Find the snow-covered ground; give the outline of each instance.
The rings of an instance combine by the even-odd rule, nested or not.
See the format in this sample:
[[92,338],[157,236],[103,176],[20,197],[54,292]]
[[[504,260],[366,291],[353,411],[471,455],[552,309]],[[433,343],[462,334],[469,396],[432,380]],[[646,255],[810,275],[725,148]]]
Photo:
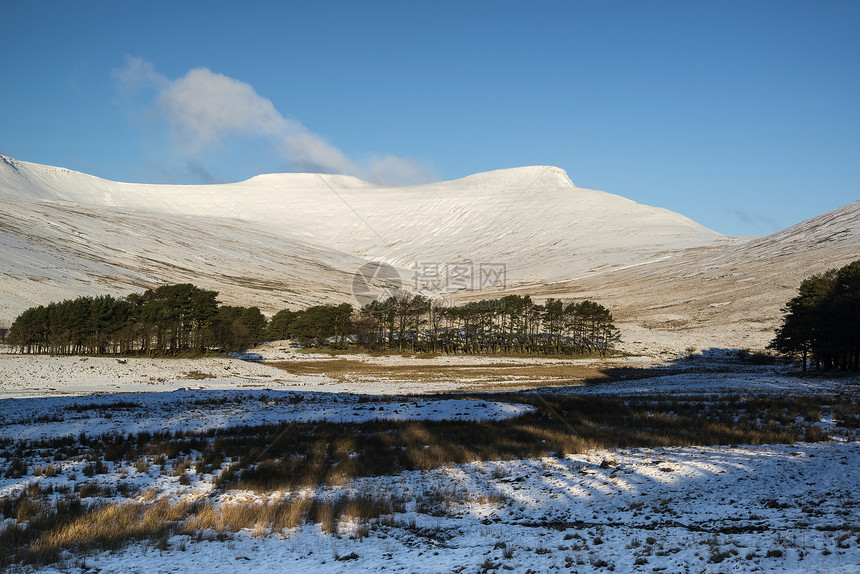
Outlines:
[[[576,455],[450,465],[433,470],[360,478],[340,486],[321,486],[309,492],[223,490],[214,487],[218,472],[175,475],[153,466],[140,470],[130,461],[110,463],[106,473],[85,477],[86,459],[58,461],[59,474],[38,476],[32,470],[17,478],[0,476],[0,498],[15,496],[33,483],[72,488],[84,482],[105,485],[131,484],[132,493],[116,494],[112,500],[199,500],[215,506],[272,503],[295,496],[388,498],[403,503],[395,514],[361,524],[341,522],[337,533],[324,532],[317,523],[272,532],[259,525],[226,537],[173,535],[164,544],[134,543],[115,551],[67,555],[61,563],[39,567],[38,571],[163,572],[399,571],[406,572],[595,572],[860,572],[860,446],[851,431],[824,443],[747,446],[602,449]],[[402,394],[420,386],[382,380],[357,392],[357,384],[330,375],[295,375],[269,365],[232,359],[158,360],[0,355],[0,439],[31,440],[69,435],[171,430],[198,430],[287,421],[359,422],[376,419],[439,420],[507,420],[531,408],[496,396],[489,400]],[[707,358],[675,364],[672,373],[655,364],[653,376],[598,385],[577,385],[539,392],[623,395],[689,395],[856,396],[860,391],[858,377],[802,378],[781,368],[735,365]],[[351,360],[393,367],[445,360],[464,370],[487,359],[350,356]],[[334,362],[343,357],[302,354],[274,345],[256,350],[267,360]],[[426,385],[424,391],[451,390],[472,383],[455,379]],[[821,425],[832,429],[835,421],[822,412]],[[624,359],[622,363],[639,365],[641,359]],[[540,365],[538,359],[517,359]]]
[[658,393],[673,396],[692,394],[715,395],[802,395],[829,394],[844,392],[847,386],[843,380],[823,379],[794,376],[771,370],[761,370],[742,373],[724,373],[690,372],[614,382],[610,385],[575,386],[558,389],[556,392],[583,395],[628,395]]
[[142,432],[185,431],[198,431],[242,425],[258,425],[325,420],[331,422],[360,422],[376,420],[478,420],[514,417],[531,410],[528,406],[491,401],[422,398],[384,399],[368,395],[271,391],[237,391],[181,390],[168,393],[132,393],[67,397],[8,399],[0,401],[0,438],[25,439],[40,439],[80,434],[99,435],[108,433],[135,434]]
[[[380,493],[415,500],[444,493],[462,502],[449,504],[437,517],[412,510],[396,515],[392,524],[373,529],[360,539],[346,527],[337,535],[323,533],[316,524],[281,532],[243,531],[226,541],[209,540],[194,542],[187,536],[173,536],[164,550],[142,544],[69,561],[69,569],[43,568],[43,572],[65,571],[136,572],[327,572],[332,571],[479,572],[488,570],[522,572],[807,572],[848,573],[860,571],[860,542],[857,529],[860,498],[860,473],[854,472],[860,459],[859,443],[596,451],[585,455],[507,462],[480,463],[357,481],[347,491]],[[618,465],[601,469],[604,460],[611,460]],[[251,502],[256,498],[247,493],[240,501]]]
[[268,386],[281,386],[286,383],[300,383],[299,379],[284,371],[258,363],[227,358],[169,359],[88,357],[68,356],[35,356],[0,354],[0,398],[35,397],[113,393],[174,391],[181,388],[202,390],[256,388]]
[[[505,366],[536,366],[569,365],[593,367],[599,364],[615,367],[639,367],[653,365],[653,360],[640,357],[626,357],[604,361],[593,359],[564,360],[560,359],[459,356],[439,356],[428,358],[395,355],[377,356],[362,354],[338,355],[300,352],[281,342],[263,344],[249,355],[266,361],[258,362],[228,358],[171,359],[58,356],[28,356],[0,352],[0,399],[54,396],[72,396],[107,393],[162,392],[180,390],[215,390],[264,389],[338,393],[405,394],[454,391],[466,389],[478,383],[488,384],[509,381],[531,381],[504,371]],[[344,359],[382,372],[368,375],[337,376],[324,372],[297,375],[268,363],[275,362],[290,364],[333,362]],[[455,375],[419,378],[400,376],[384,369],[415,366],[444,370]],[[457,368],[495,367],[485,375],[468,377]]]

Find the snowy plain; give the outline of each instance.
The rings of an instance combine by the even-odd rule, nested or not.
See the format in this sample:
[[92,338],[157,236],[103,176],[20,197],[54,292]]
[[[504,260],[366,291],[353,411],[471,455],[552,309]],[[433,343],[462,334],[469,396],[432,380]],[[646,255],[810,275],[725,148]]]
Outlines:
[[[122,550],[71,560],[68,568],[46,567],[43,572],[91,571],[108,572],[281,572],[285,571],[518,572],[792,572],[851,573],[860,570],[857,527],[860,481],[855,469],[860,457],[860,445],[856,443],[596,451],[585,455],[506,462],[487,462],[357,482],[349,488],[353,492],[379,492],[418,499],[428,492],[455,492],[464,502],[450,507],[442,517],[410,511],[397,516],[394,525],[381,527],[360,538],[347,527],[337,535],[323,533],[317,525],[307,525],[285,532],[242,531],[228,541],[192,542],[188,536],[173,536],[164,551],[139,543]],[[253,493],[234,493],[241,502],[260,502]],[[602,470],[602,461],[612,459],[618,466]]]
[[[85,460],[64,460],[57,476],[0,477],[0,498],[14,496],[33,484],[61,486],[134,484],[134,494],[117,494],[106,501],[140,501],[151,495],[173,502],[204,500],[213,505],[263,504],[298,495],[332,499],[347,496],[384,496],[407,502],[402,510],[363,531],[360,523],[341,522],[335,534],[311,523],[274,532],[263,527],[249,528],[224,538],[172,535],[164,544],[132,543],[119,550],[68,555],[59,563],[22,569],[44,572],[280,572],[284,571],[519,572],[860,572],[860,445],[854,433],[836,433],[831,441],[816,443],[695,447],[596,449],[582,454],[448,465],[434,470],[359,478],[340,486],[321,485],[311,492],[217,490],[214,473],[188,471],[189,483],[153,468],[140,472],[130,463],[112,464],[106,473],[84,478]],[[457,398],[449,393],[472,380],[429,385],[422,396],[414,383],[380,381],[357,393],[355,384],[335,377],[294,375],[264,363],[234,359],[154,360],[0,355],[0,437],[28,440],[67,435],[220,428],[224,426],[291,421],[436,420],[444,418],[467,420],[508,419],[527,411],[528,406],[499,399]],[[802,378],[781,367],[738,367],[729,373],[722,362],[703,360],[671,372],[656,363],[653,376],[602,384],[537,389],[531,392],[618,396],[650,394],[697,395],[707,399],[729,395],[811,396],[860,394],[858,377]],[[336,360],[328,355],[298,355],[271,345],[257,351],[261,358],[275,360]],[[427,361],[411,357],[351,357],[391,365]],[[468,369],[476,358],[437,358]],[[833,418],[822,412],[821,427],[835,428]]]

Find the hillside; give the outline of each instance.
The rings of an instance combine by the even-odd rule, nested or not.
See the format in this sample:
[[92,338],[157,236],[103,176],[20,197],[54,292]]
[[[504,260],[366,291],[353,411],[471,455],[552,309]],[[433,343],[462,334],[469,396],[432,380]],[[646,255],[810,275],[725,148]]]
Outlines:
[[841,266],[860,258],[860,200],[768,236],[749,238],[730,245],[695,248],[669,260],[553,284],[534,291],[547,296],[576,298],[589,297],[598,298],[611,306],[620,322],[629,350],[661,350],[671,353],[687,347],[762,348],[768,343],[781,319],[781,307],[796,294],[801,280],[810,275]]
[[504,262],[515,280],[540,281],[663,257],[665,252],[714,243],[721,236],[676,213],[642,205],[608,193],[577,188],[560,168],[532,167],[493,171],[456,180],[411,187],[380,187],[351,177],[314,174],[270,174],[231,184],[188,186],[129,184],[108,181],[72,171],[7,159],[0,163],[0,189],[4,196],[33,201],[68,202],[82,207],[107,208],[171,215],[217,217],[252,222],[277,234],[290,233],[313,244],[368,259],[382,260],[409,271],[416,261],[442,263],[477,262]]

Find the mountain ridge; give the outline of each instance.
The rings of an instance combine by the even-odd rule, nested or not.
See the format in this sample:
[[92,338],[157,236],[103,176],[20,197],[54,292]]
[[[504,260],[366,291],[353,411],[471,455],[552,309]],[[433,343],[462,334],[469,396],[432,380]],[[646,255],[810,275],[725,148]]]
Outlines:
[[[22,199],[60,200],[93,207],[106,207],[191,216],[214,216],[258,222],[273,231],[287,229],[324,247],[406,268],[417,261],[459,262],[496,260],[498,251],[508,253],[511,271],[531,276],[543,274],[538,259],[584,259],[580,272],[592,267],[590,261],[603,252],[629,250],[630,256],[615,255],[610,265],[623,265],[642,255],[653,258],[654,252],[712,243],[723,236],[680,215],[601,191],[577,188],[562,169],[546,166],[532,166],[491,171],[453,180],[415,186],[388,187],[369,184],[353,177],[310,174],[267,174],[236,183],[188,186],[115,182],[60,168],[19,162],[14,185],[7,183],[9,174],[0,173],[5,196],[13,192]],[[613,235],[596,242],[593,236],[610,227]]]

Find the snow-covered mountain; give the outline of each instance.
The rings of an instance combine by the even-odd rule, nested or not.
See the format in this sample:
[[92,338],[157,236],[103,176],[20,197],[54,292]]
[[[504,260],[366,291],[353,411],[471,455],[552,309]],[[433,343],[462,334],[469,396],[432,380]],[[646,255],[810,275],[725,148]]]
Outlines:
[[385,261],[403,269],[411,269],[415,262],[503,262],[516,277],[538,281],[664,257],[665,252],[714,243],[721,236],[674,212],[642,205],[604,192],[576,188],[562,169],[550,167],[528,167],[483,173],[457,180],[411,187],[379,187],[352,177],[314,174],[270,174],[231,184],[186,186],[129,184],[108,181],[68,170],[6,159],[0,163],[0,185],[4,196],[33,201],[64,202],[86,207],[183,216],[228,218],[253,223],[256,228],[299,237],[315,245],[369,259]]
[[[483,173],[457,180],[407,187],[380,187],[352,177],[314,174],[267,174],[239,183],[212,185],[159,185],[113,182],[65,169],[24,162],[0,155],[0,322],[8,322],[27,306],[81,294],[124,293],[165,282],[189,281],[220,292],[225,303],[257,304],[269,311],[319,302],[352,301],[352,276],[366,261],[384,261],[400,269],[405,287],[413,284],[415,269],[438,267],[441,284],[454,264],[477,270],[481,264],[504,264],[507,288],[544,295],[593,296],[617,306],[622,316],[638,325],[666,327],[648,310],[683,292],[682,299],[702,299],[703,290],[690,289],[697,277],[721,273],[755,259],[771,263],[776,274],[786,254],[793,254],[791,273],[830,267],[857,255],[859,204],[853,204],[780,233],[761,238],[727,238],[671,211],[647,206],[605,192],[576,188],[564,171],[554,167],[525,167]],[[458,296],[487,297],[493,292],[460,292]],[[773,292],[774,285],[764,282],[749,286]],[[796,286],[793,276],[784,283]]]
[[712,245],[723,237],[675,213],[646,206],[607,193],[576,188],[562,170],[550,167],[529,167],[478,174],[464,179],[412,187],[378,187],[351,177],[313,174],[271,174],[232,184],[188,186],[131,184],[109,181],[73,171],[3,158],[0,162],[0,201],[4,202],[1,256],[6,267],[3,292],[31,303],[82,289],[73,283],[84,283],[83,292],[186,278],[210,279],[226,293],[235,276],[247,277],[243,289],[260,282],[287,291],[279,300],[297,304],[311,300],[349,297],[351,284],[336,272],[350,276],[365,260],[384,261],[402,269],[407,282],[416,264],[504,264],[510,284],[534,284],[661,259],[692,246]]

